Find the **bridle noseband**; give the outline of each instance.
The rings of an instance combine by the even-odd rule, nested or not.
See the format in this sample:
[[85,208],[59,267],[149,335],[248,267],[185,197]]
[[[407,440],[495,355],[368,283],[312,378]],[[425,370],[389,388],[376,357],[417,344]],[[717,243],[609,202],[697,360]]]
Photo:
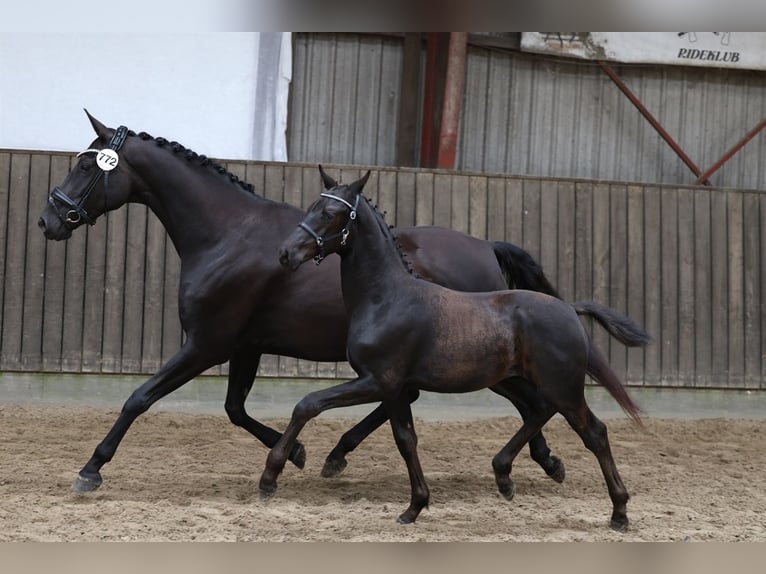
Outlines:
[[[86,201],[98,182],[103,178],[107,183],[108,172],[97,165],[97,172],[93,174],[82,196],[76,202],[69,197],[57,186],[50,192],[48,200],[54,211],[61,221],[71,230],[82,221],[92,226],[96,220],[88,214],[84,207]],[[128,135],[128,127],[120,126],[112,136],[108,148],[115,152],[119,151],[123,145]],[[69,209],[63,216],[57,206],[56,200]],[[77,156],[87,153],[100,153],[100,150],[90,148],[81,152]]]
[[[348,224],[338,233],[333,234],[324,238],[317,233],[303,221],[297,226],[308,233],[315,239],[318,249],[318,253],[313,259],[316,265],[319,265],[326,256],[324,250],[324,246],[327,241],[336,239],[340,237],[340,245],[345,247],[349,235]],[[339,196],[322,192],[321,196],[338,201],[346,205],[350,210],[349,219],[349,223],[356,219],[358,205],[360,194],[356,195],[354,206],[347,201]]]

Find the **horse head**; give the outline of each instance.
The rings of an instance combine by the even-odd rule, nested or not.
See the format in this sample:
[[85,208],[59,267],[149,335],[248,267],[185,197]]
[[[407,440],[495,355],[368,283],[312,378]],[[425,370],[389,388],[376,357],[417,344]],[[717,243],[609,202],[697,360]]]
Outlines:
[[329,254],[337,252],[346,246],[350,225],[356,217],[356,211],[361,193],[370,175],[370,170],[361,178],[350,184],[340,184],[326,174],[320,164],[319,168],[326,192],[321,193],[319,198],[308,208],[305,218],[285,241],[280,249],[280,262],[282,266],[293,270],[312,257],[317,265]]
[[59,240],[68,239],[74,230],[84,224],[93,225],[99,216],[124,204],[129,196],[133,175],[127,162],[121,161],[129,130],[123,126],[117,129],[108,128],[85,110],[87,116],[97,136],[86,149],[79,153],[77,163],[61,184],[50,191],[47,205],[41,213],[38,224],[47,239]]

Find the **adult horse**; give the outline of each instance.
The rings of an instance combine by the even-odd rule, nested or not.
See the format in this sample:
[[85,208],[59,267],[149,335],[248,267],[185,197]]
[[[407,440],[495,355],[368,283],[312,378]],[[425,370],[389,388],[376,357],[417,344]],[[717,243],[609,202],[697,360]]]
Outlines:
[[[120,128],[109,129],[85,111],[97,136],[62,183],[52,191],[38,222],[47,239],[65,240],[82,224],[93,224],[100,215],[134,201],[148,206],[163,224],[181,259],[179,302],[180,320],[186,336],[182,348],[128,398],[115,422],[80,472],[72,487],[79,492],[94,490],[102,484],[101,468],[112,458],[133,421],[157,401],[207,369],[228,360],[230,364],[225,409],[232,422],[248,431],[269,448],[275,445],[281,434],[247,415],[245,404],[263,352],[317,361],[344,361],[348,325],[340,287],[339,261],[335,257],[325,265],[290,273],[281,268],[276,255],[281,241],[305,215],[299,208],[257,197],[248,186],[220,166],[177,143]],[[401,229],[397,231],[414,270],[424,277],[459,290],[484,291],[517,287],[556,293],[529,254],[511,244],[482,241],[451,230],[431,227]],[[388,418],[380,406],[346,434],[328,456],[322,474],[331,477],[346,467],[345,455]],[[564,480],[564,468],[559,459],[552,456],[541,433],[530,441],[530,454],[554,480]],[[514,403],[524,418],[537,398],[521,390],[493,389]],[[300,468],[306,459],[303,447],[297,442],[288,456]],[[325,186],[335,183],[324,173]]]
[[[594,360],[592,343],[579,319],[578,312],[593,317],[626,344],[645,345],[650,337],[626,316],[594,302],[567,303],[546,294],[522,290],[481,293],[458,292],[412,276],[403,264],[397,241],[383,219],[361,193],[370,172],[352,184],[332,187],[310,206],[303,221],[284,242],[279,258],[284,267],[297,271],[308,258],[336,252],[340,254],[342,292],[349,318],[348,359],[359,378],[306,395],[296,406],[283,436],[269,453],[259,486],[263,498],[273,496],[278,485],[276,480],[302,427],[312,418],[329,409],[382,401],[389,416],[396,444],[407,466],[411,485],[411,502],[398,521],[411,524],[429,501],[429,492],[417,455],[417,441],[407,391],[412,389],[446,393],[470,392],[484,388],[522,389],[538,398],[520,429],[492,461],[498,490],[510,500],[515,492],[509,473],[515,456],[555,413],[561,413],[599,461],[613,506],[610,524],[616,531],[628,528],[626,505],[629,495],[619,475],[611,453],[605,425],[590,411],[583,394],[588,363]],[[639,411],[612,370],[603,363],[598,379],[628,414],[640,423]]]

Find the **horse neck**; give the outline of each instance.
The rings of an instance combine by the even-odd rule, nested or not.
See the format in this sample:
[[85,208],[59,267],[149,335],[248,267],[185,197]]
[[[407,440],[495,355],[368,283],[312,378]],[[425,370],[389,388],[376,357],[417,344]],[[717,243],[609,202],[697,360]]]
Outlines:
[[219,241],[221,237],[240,222],[244,214],[251,211],[243,208],[245,191],[210,168],[194,164],[163,149],[157,149],[155,154],[143,156],[133,164],[144,184],[141,193],[137,194],[135,200],[148,206],[162,223],[181,257],[203,249]]
[[373,301],[394,289],[400,289],[404,283],[413,279],[403,260],[395,239],[382,217],[378,215],[366,199],[362,198],[357,209],[357,217],[350,231],[351,248],[341,253],[341,273],[343,293],[347,306],[354,307],[364,302]]

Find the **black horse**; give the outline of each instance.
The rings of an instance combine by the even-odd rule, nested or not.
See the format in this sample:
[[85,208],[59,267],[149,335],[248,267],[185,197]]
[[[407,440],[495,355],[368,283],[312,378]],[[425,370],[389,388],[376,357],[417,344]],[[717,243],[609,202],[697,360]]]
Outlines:
[[[72,487],[80,493],[96,489],[102,484],[101,467],[111,460],[132,422],[159,400],[209,368],[228,360],[230,365],[225,410],[233,423],[244,428],[270,448],[281,436],[279,432],[249,417],[244,407],[263,352],[319,361],[344,361],[348,323],[341,295],[339,262],[336,258],[319,267],[307,267],[294,274],[281,269],[276,256],[281,241],[305,214],[299,208],[261,198],[221,166],[175,142],[131,132],[125,128],[110,129],[88,114],[97,136],[59,187],[54,188],[38,222],[47,239],[64,240],[81,224],[93,224],[100,215],[132,202],[148,205],[166,229],[181,259],[179,313],[186,337],[181,349],[127,399],[116,421],[79,474]],[[423,277],[458,290],[487,291],[516,287],[556,294],[536,262],[524,251],[509,243],[483,241],[442,227],[399,228],[398,236],[414,270]],[[388,418],[380,406],[346,434],[328,456],[322,475],[335,476],[346,466],[345,455]],[[564,480],[564,468],[559,458],[552,456],[541,433],[530,441],[531,455],[554,480]],[[530,390],[498,388],[492,389],[512,401],[524,418],[537,399]],[[303,447],[297,442],[288,456],[300,468],[306,459]],[[323,173],[326,186],[336,182]]]
[[[398,520],[403,523],[413,523],[430,498],[416,450],[417,441],[407,392],[413,389],[445,393],[462,393],[490,387],[534,397],[520,429],[491,461],[500,493],[510,500],[515,492],[510,475],[512,462],[522,448],[557,411],[562,414],[599,461],[613,505],[610,526],[620,531],[628,527],[626,504],[629,497],[612,458],[605,425],[589,410],[584,397],[585,374],[594,358],[594,350],[577,313],[590,315],[627,344],[645,345],[650,337],[626,316],[593,302],[567,303],[549,295],[523,290],[482,293],[461,293],[412,276],[405,267],[396,240],[383,219],[361,193],[370,172],[350,185],[334,186],[310,207],[305,218],[283,244],[279,262],[295,271],[309,258],[335,252],[340,253],[342,292],[350,322],[347,349],[350,364],[358,374],[358,379],[306,395],[296,406],[283,436],[270,452],[259,485],[263,499],[276,493],[277,479],[304,423],[327,409],[381,401],[389,415],[396,444],[407,465],[411,486],[411,504]],[[640,423],[639,410],[607,364],[601,364],[597,378],[630,416]]]

